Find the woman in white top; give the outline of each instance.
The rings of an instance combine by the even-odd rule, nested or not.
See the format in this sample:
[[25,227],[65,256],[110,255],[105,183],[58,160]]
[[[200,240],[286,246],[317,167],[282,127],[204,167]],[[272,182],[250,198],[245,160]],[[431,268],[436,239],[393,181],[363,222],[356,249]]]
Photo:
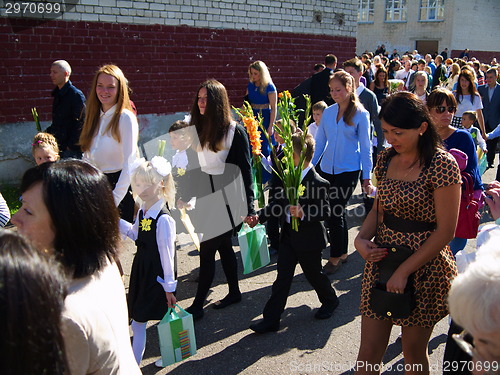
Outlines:
[[133,222],[134,202],[131,194],[129,165],[133,163],[138,154],[137,142],[139,129],[137,119],[132,110],[126,78],[120,68],[114,65],[104,65],[98,69],[94,77],[87,103],[85,121],[80,138],[80,144],[84,153],[84,158],[92,163],[106,175],[113,189],[114,200],[120,211],[120,215],[125,221]]
[[448,78],[444,83],[444,87],[451,91],[454,91],[455,85],[457,84],[459,75],[460,73],[460,67],[457,63],[453,63],[451,66],[451,72]]
[[196,93],[191,112],[191,125],[195,126],[199,140],[197,151],[200,168],[197,178],[197,215],[202,216],[198,221],[197,232],[204,234],[200,247],[200,263],[199,280],[195,298],[191,306],[186,309],[196,319],[202,318],[204,314],[203,308],[215,274],[215,253],[219,252],[222,266],[227,280],[229,292],[227,296],[213,304],[215,309],[221,309],[241,301],[241,293],[239,288],[236,257],[232,247],[231,236],[241,222],[241,217],[245,217],[244,221],[254,226],[258,220],[253,206],[254,196],[252,189],[251,151],[248,136],[244,128],[233,121],[227,91],[221,83],[212,79],[202,83]]
[[83,161],[70,159],[55,163],[46,163],[30,169],[24,174],[21,185],[22,197],[22,208],[13,216],[12,221],[22,235],[26,236],[39,251],[53,256],[61,265],[69,280],[68,294],[65,299],[61,322],[64,347],[69,369],[68,375],[102,375],[115,374],[140,375],[140,370],[133,356],[128,327],[128,316],[124,286],[114,259],[117,254],[117,244],[119,240],[118,213],[110,187],[105,176],[95,167]]
[[484,119],[482,112],[483,106],[481,98],[476,87],[474,74],[471,70],[463,68],[459,75],[457,87],[455,95],[458,105],[457,110],[453,118],[451,125],[457,128],[462,128],[461,123],[461,118],[464,112],[469,111],[475,111],[480,130],[483,137],[484,138],[486,134],[485,132]]
[[428,82],[428,76],[426,72],[424,71],[418,71],[414,73],[414,79],[412,83],[412,87],[410,88],[410,92],[415,93],[421,101],[422,100],[425,104],[427,99],[428,94],[427,90]]

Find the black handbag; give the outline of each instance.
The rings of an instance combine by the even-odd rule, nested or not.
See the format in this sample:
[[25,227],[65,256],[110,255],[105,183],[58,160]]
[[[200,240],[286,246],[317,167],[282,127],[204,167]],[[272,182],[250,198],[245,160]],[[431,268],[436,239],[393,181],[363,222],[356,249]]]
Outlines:
[[[369,301],[370,307],[375,314],[382,318],[401,319],[409,317],[416,305],[413,284],[413,275],[409,276],[405,289],[403,293],[396,293],[388,292],[386,288],[386,284],[399,266],[408,258],[413,254],[412,250],[407,246],[391,244],[380,244],[379,248],[386,248],[388,251],[387,256],[375,264],[378,269],[379,277],[378,282],[371,288]],[[398,218],[390,214],[384,213],[384,224],[394,230],[405,232],[428,230],[429,223],[415,222]],[[377,228],[378,226],[378,206],[377,204]]]
[[396,245],[386,245],[382,244],[379,247],[388,249],[388,254],[384,259],[376,263],[379,273],[379,279],[375,286],[371,288],[370,295],[370,307],[378,316],[382,318],[400,319],[409,317],[416,306],[412,278],[412,274],[408,279],[407,284],[403,293],[394,293],[386,291],[386,284],[399,265],[405,261],[408,257],[412,255],[412,250],[406,246]]

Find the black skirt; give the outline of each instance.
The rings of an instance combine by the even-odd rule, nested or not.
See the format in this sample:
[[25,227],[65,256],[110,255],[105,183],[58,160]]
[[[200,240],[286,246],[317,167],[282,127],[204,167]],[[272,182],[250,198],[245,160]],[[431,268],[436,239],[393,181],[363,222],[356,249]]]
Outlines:
[[[131,223],[133,222],[134,213],[135,207],[135,202],[133,198],[131,188],[129,184],[127,193],[118,206],[121,218]],[[117,171],[119,172],[109,173],[105,174],[111,186],[112,191],[114,189],[120,177],[121,171]]]

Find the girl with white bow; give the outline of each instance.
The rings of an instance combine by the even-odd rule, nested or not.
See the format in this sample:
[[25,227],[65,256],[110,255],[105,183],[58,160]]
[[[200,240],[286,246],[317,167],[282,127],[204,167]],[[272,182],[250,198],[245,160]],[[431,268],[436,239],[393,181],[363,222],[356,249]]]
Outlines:
[[172,176],[170,163],[162,157],[156,156],[150,161],[140,159],[131,166],[131,174],[132,190],[140,199],[142,203],[134,224],[120,220],[120,230],[122,234],[127,236],[136,242],[137,250],[131,270],[128,301],[129,316],[132,320],[133,341],[132,345],[136,361],[139,365],[144,353],[146,342],[146,326],[148,320],[161,320],[169,308],[176,303],[175,291],[177,286],[175,249],[176,229],[175,220],[171,217],[169,209],[175,203],[175,186]]

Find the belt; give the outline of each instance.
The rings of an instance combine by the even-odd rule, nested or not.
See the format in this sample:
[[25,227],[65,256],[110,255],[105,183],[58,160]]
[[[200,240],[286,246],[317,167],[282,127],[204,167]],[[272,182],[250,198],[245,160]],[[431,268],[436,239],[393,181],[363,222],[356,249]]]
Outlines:
[[435,230],[436,226],[436,222],[426,222],[422,221],[410,220],[395,216],[391,214],[384,213],[383,222],[387,227],[395,231],[406,233],[411,233],[420,232],[431,231]]
[[269,104],[253,104],[251,105],[253,109],[269,109]]

